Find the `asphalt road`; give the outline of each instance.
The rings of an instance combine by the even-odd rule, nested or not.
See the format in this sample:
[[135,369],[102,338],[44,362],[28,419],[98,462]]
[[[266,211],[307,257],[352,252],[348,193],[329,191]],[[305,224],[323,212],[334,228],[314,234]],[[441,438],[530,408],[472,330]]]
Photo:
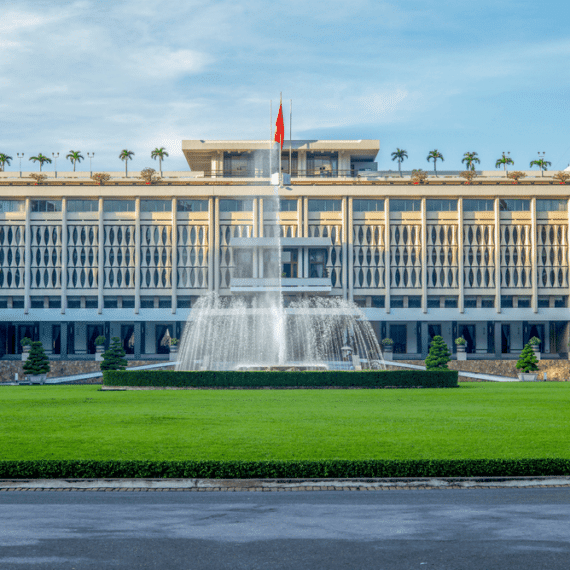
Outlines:
[[147,493],[47,492],[13,492],[0,494],[0,570],[159,569],[163,570],[240,569],[293,569],[297,570],[344,569],[533,570],[570,568],[570,488],[547,489],[420,490],[412,491],[265,493],[258,492],[204,493],[151,492]]

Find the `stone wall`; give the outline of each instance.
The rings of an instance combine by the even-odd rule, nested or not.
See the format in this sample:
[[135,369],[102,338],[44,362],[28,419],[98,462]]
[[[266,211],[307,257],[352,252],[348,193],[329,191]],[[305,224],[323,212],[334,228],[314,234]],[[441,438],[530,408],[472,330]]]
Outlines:
[[[476,373],[491,374],[512,377],[516,377],[519,371],[516,368],[516,360],[473,360],[461,361],[453,360],[448,363],[449,369]],[[570,381],[570,361],[561,359],[548,359],[539,362],[539,379],[542,380],[544,372],[547,372],[547,379],[550,381]],[[424,361],[414,360],[398,360],[398,362],[407,363],[417,365],[424,365]],[[402,369],[399,367],[390,367],[393,369]]]
[[[66,361],[50,361],[51,370],[46,377],[50,378],[96,372],[100,372],[100,363],[93,360],[68,360]],[[15,373],[18,373],[18,377],[20,381],[24,380],[23,361],[9,360],[11,361],[0,361],[0,382],[14,382]],[[140,366],[154,364],[161,362],[156,360],[150,361],[133,361],[128,361],[128,366]],[[95,381],[100,382],[100,378]]]

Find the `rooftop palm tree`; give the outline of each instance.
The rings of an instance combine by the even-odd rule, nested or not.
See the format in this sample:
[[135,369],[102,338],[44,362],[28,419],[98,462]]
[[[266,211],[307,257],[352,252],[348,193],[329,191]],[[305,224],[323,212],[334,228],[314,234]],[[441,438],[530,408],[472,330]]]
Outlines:
[[478,153],[476,152],[466,152],[463,157],[462,162],[466,163],[466,170],[474,170],[474,163],[480,163],[480,159],[477,157]]
[[52,159],[50,159],[46,156],[41,153],[40,152],[37,156],[31,157],[29,159],[30,161],[39,162],[40,166],[40,172],[42,171],[42,167],[44,163],[52,163]]
[[427,161],[433,160],[434,162],[434,170],[435,176],[437,176],[436,165],[436,161],[439,159],[444,162],[444,158],[440,152],[436,149],[432,151],[431,150],[427,157]]
[[7,155],[3,153],[0,153],[0,171],[4,171],[5,167],[6,164],[10,165],[10,161],[12,160],[12,157]]
[[76,168],[76,164],[77,162],[81,162],[84,158],[80,153],[82,152],[80,151],[76,151],[70,150],[66,157],[68,159],[73,163],[73,171],[75,172]]
[[404,159],[408,158],[408,155],[406,150],[401,149],[397,148],[396,151],[391,153],[392,159],[393,161],[396,160],[398,161],[398,166],[400,177],[402,177],[401,168],[401,163],[402,163]]
[[514,165],[514,162],[512,158],[508,157],[503,153],[501,158],[496,161],[496,163],[495,168],[499,168],[501,164],[503,165],[505,172],[506,170],[506,165]]
[[548,166],[551,166],[551,162],[544,160],[544,158],[539,158],[539,159],[531,161],[530,164],[531,169],[535,164],[541,168],[541,176],[543,176],[543,173],[545,169],[546,171]]
[[168,153],[164,148],[165,147],[161,147],[159,148],[155,148],[151,153],[151,158],[155,159],[155,161],[158,157],[159,163],[159,171],[161,178],[162,176],[162,160],[170,155]]
[[125,162],[125,177],[128,177],[128,173],[127,168],[128,160],[132,160],[133,155],[134,157],[134,152],[126,149],[123,149],[118,157]]

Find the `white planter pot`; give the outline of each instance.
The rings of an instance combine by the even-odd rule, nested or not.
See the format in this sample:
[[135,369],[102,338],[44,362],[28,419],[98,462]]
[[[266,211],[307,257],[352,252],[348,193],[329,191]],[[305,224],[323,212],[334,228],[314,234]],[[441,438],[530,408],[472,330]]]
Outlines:
[[533,352],[539,362],[541,359],[541,355],[540,348],[537,346],[533,346],[532,348]]
[[100,362],[104,361],[103,360],[104,346],[96,346],[95,361]]
[[22,356],[22,360],[24,363],[28,359],[30,351],[30,347],[25,347],[23,349]]
[[383,350],[383,356],[385,361],[392,361],[393,359],[393,346],[384,346],[382,350]]
[[457,360],[460,361],[465,361],[467,360],[467,356],[466,349],[465,345],[456,345],[457,353]]
[[178,346],[170,346],[170,349],[169,360],[174,362],[178,360]]
[[45,383],[47,376],[47,374],[42,374],[38,375],[28,375],[27,377],[29,381],[33,384],[40,384],[40,385]]
[[538,374],[536,373],[518,373],[519,380],[525,382],[534,382],[538,381]]

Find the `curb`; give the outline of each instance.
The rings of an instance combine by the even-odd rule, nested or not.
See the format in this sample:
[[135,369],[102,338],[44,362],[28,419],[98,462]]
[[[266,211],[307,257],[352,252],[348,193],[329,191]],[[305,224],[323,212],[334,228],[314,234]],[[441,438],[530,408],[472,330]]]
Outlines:
[[570,487],[570,477],[487,477],[485,478],[438,478],[350,479],[44,479],[22,479],[0,480],[0,492],[15,491],[100,491],[106,492],[119,491],[153,491],[220,492],[255,491],[259,492],[310,491],[378,491],[401,490],[461,489],[522,488],[560,488]]

